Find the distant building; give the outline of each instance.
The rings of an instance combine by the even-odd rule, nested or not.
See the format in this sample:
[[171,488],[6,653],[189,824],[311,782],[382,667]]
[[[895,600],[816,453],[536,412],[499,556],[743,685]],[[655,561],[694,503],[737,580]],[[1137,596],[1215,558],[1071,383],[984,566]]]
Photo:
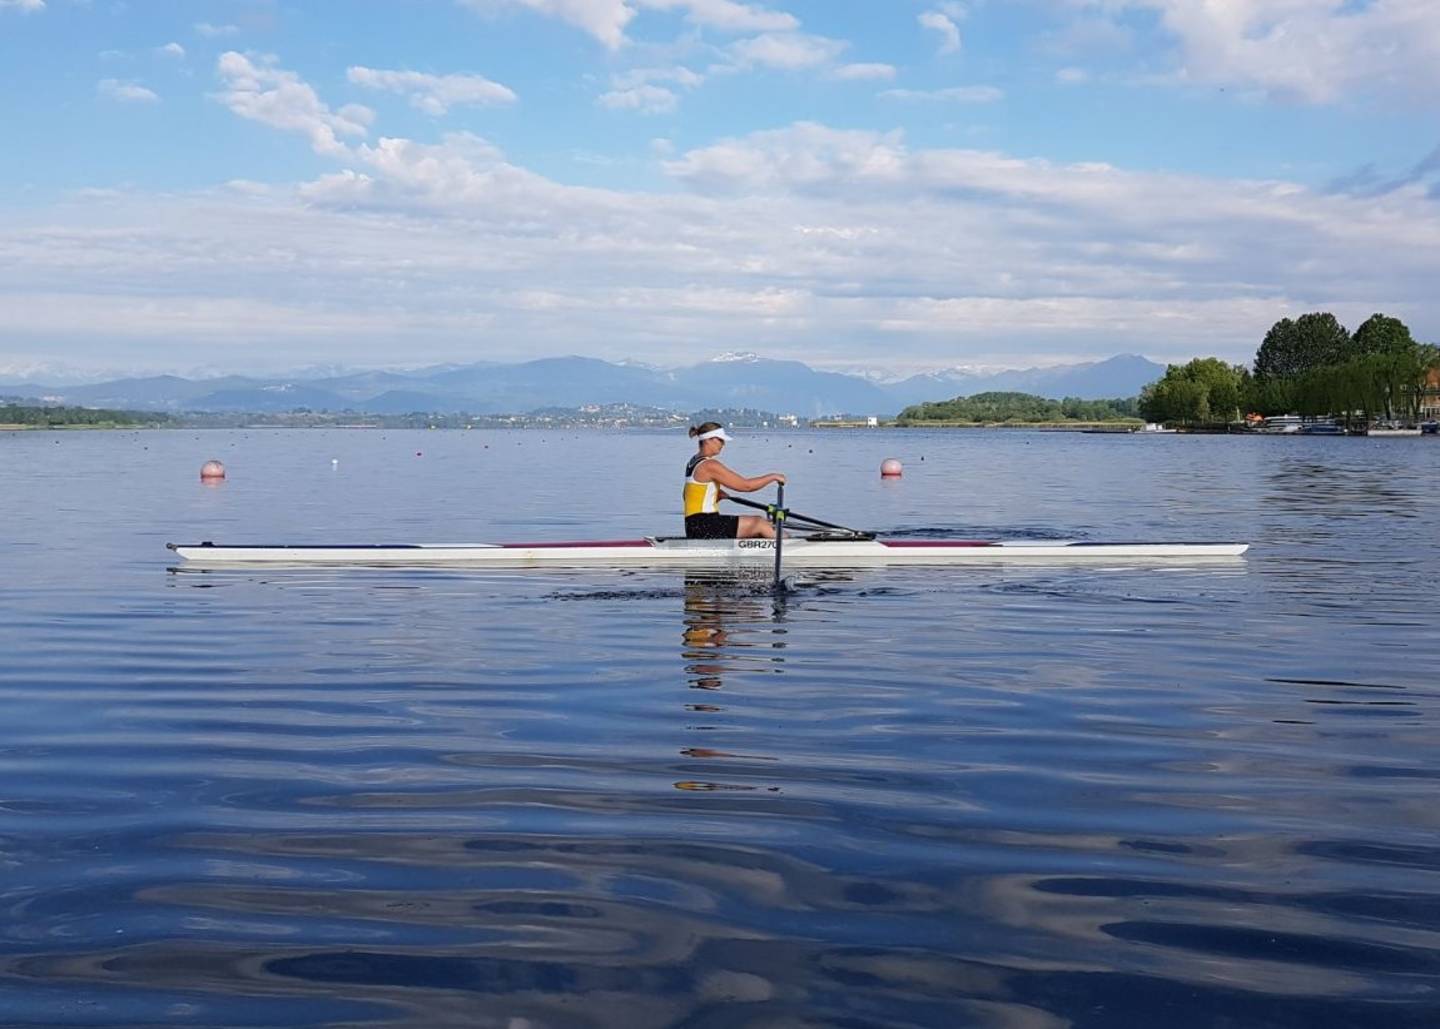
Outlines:
[[1419,403],[1419,412],[1421,420],[1433,420],[1440,419],[1440,367],[1434,367],[1429,370],[1421,388]]
[[866,421],[866,426],[872,428],[879,427],[879,420],[877,416],[869,416]]

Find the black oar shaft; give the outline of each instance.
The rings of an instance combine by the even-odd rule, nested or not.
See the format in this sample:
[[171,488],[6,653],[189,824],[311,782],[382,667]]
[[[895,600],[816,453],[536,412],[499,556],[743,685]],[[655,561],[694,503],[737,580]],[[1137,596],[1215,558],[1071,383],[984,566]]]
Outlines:
[[[846,532],[853,532],[857,531],[848,527],[825,521],[796,512],[787,512],[786,517],[792,520],[804,522],[811,525]],[[727,494],[728,501],[770,513],[773,506],[747,500]],[[783,499],[777,497],[777,506],[783,506]]]
[[775,533],[775,556],[774,585],[777,590],[782,586],[782,551],[784,532],[784,523],[786,514],[783,503],[784,497],[784,483],[777,485],[777,500],[772,517]]

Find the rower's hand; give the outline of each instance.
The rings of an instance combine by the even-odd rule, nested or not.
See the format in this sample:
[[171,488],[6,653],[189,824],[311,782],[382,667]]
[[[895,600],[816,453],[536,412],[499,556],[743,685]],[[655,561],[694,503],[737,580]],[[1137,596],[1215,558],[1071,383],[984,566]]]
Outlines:
[[716,495],[716,503],[730,499],[729,495],[721,489],[717,488]]
[[779,473],[771,473],[771,478],[773,482],[779,485],[785,485],[787,482],[786,475]]

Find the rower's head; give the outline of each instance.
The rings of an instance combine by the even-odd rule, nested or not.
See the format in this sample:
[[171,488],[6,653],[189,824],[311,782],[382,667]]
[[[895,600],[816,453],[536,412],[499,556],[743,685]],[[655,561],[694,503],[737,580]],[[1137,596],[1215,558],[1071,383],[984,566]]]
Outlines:
[[689,437],[697,439],[699,452],[708,457],[714,456],[722,450],[724,445],[730,438],[721,424],[717,422],[710,421],[689,428]]

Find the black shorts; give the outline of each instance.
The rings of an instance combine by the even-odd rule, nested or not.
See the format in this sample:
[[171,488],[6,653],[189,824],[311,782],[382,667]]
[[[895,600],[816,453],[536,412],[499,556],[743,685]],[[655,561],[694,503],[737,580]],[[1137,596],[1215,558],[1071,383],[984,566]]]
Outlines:
[[686,516],[685,521],[686,537],[694,539],[734,539],[738,537],[739,516],[714,513],[702,513]]

